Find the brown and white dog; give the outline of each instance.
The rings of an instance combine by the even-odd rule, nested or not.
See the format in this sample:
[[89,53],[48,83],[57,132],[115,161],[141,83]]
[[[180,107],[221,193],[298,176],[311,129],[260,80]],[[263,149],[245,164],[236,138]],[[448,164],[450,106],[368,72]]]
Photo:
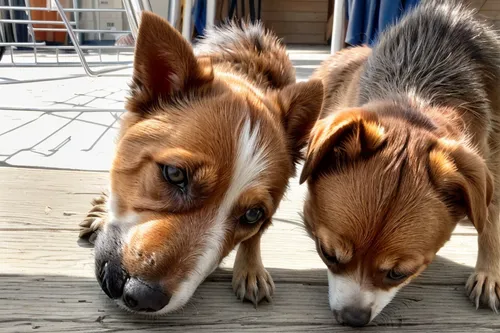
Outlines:
[[82,226],[82,237],[99,229],[95,243],[95,266],[97,279],[105,293],[125,309],[157,315],[168,313],[184,306],[200,284],[239,243],[233,274],[233,288],[238,297],[256,303],[265,298],[270,299],[275,289],[272,279],[261,262],[260,240],[281,200],[299,157],[298,151],[307,144],[307,138],[321,108],[323,91],[321,81],[295,84],[295,72],[284,48],[273,34],[267,32],[259,25],[230,25],[209,32],[196,48],[197,56],[190,44],[164,20],[146,11],[142,16],[136,47],[131,95],[127,103],[110,175],[110,196],[94,202],[95,206]]
[[475,18],[473,13],[450,0],[424,2],[383,34],[374,48],[358,47],[344,50],[325,61],[312,77],[324,81],[325,95],[323,110],[312,132],[300,182],[308,181],[308,194],[304,209],[304,218],[307,229],[316,242],[318,252],[328,268],[330,306],[338,322],[353,326],[365,326],[390,302],[399,289],[423,271],[450,237],[457,223],[466,215],[479,233],[479,250],[475,272],[466,284],[467,293],[477,306],[482,303],[497,311],[500,305],[500,126],[500,46],[498,38],[489,27]]

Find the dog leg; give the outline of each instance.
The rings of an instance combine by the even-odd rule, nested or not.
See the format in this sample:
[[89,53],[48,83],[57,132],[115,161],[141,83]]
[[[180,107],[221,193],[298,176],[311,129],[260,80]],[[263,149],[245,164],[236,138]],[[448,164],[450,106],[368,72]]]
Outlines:
[[108,198],[106,194],[103,193],[102,195],[93,199],[91,203],[93,207],[89,212],[83,221],[79,224],[80,230],[79,237],[84,239],[88,239],[89,242],[93,244],[97,235],[97,232],[101,229],[105,222],[107,215],[107,202]]
[[469,297],[475,304],[477,309],[480,304],[488,306],[494,311],[498,313],[500,306],[500,214],[499,191],[495,190],[494,196],[489,208],[489,215],[488,220],[478,238],[478,242],[479,248],[475,271],[468,280],[466,286],[466,291]]
[[268,302],[272,302],[272,296],[275,290],[275,286],[271,276],[264,267],[262,261],[260,248],[261,232],[240,244],[236,257],[233,270],[232,287],[238,299],[251,301],[256,307],[259,302],[265,298]]

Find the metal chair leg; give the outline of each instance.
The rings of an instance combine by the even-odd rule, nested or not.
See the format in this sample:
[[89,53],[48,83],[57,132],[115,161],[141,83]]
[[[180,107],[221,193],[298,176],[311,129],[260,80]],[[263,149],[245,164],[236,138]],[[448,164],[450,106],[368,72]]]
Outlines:
[[191,41],[192,34],[191,27],[192,22],[191,18],[192,16],[192,12],[193,0],[185,0],[183,12],[183,13],[182,34],[186,40]]
[[169,13],[168,20],[172,26],[176,27],[177,25],[177,21],[180,9],[180,0],[170,0],[169,7]]
[[69,36],[78,55],[81,63],[85,71],[89,76],[94,77],[103,74],[130,67],[130,65],[116,67],[109,69],[104,69],[97,71],[92,70],[89,66],[86,60],[83,52],[79,45],[77,37],[68,19],[65,14],[64,9],[59,0],[54,0],[58,11],[68,32]]
[[137,36],[139,23],[135,14],[133,10],[133,6],[130,0],[122,0],[122,1],[126,14],[129,24],[132,35],[136,41]]
[[345,11],[345,7],[344,0],[335,0],[334,5],[333,22],[331,48],[331,55],[339,51],[343,48],[343,42],[342,38],[344,33]]

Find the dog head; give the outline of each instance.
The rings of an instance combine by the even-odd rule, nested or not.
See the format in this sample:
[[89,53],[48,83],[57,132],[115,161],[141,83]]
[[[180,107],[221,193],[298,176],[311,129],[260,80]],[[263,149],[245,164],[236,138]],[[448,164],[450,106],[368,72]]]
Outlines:
[[422,272],[449,238],[458,221],[467,215],[479,231],[487,219],[487,209],[492,193],[492,178],[483,160],[463,143],[438,138],[436,126],[426,117],[396,104],[372,104],[360,108],[341,111],[318,121],[312,131],[301,182],[308,180],[309,191],[304,210],[304,218],[307,230],[316,242],[318,252],[328,268],[330,306],[338,322],[352,326],[364,326],[377,316],[401,288]]
[[199,285],[237,244],[264,230],[270,223],[295,168],[296,151],[307,144],[307,137],[322,105],[322,85],[318,82],[292,84],[279,91],[263,91],[237,73],[228,73],[227,65],[222,70],[205,57],[196,57],[190,44],[164,20],[150,13],[143,13],[135,53],[133,81],[110,175],[109,219],[96,240],[96,274],[103,290],[127,310],[164,314],[184,306]]

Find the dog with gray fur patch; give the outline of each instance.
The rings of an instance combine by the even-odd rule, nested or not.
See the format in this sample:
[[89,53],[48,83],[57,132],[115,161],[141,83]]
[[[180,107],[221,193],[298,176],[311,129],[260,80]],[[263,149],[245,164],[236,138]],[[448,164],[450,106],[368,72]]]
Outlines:
[[467,294],[476,305],[484,304],[497,312],[500,304],[500,39],[487,24],[478,20],[472,11],[452,1],[425,1],[383,34],[374,48],[357,47],[341,51],[324,62],[312,77],[323,81],[325,96],[322,112],[311,134],[301,182],[308,182],[308,194],[304,209],[304,219],[308,231],[317,244],[317,251],[328,268],[330,306],[338,322],[352,326],[364,326],[377,316],[401,288],[422,272],[431,262],[440,248],[448,241],[457,223],[466,216],[478,231],[479,249],[476,266],[466,285]]

